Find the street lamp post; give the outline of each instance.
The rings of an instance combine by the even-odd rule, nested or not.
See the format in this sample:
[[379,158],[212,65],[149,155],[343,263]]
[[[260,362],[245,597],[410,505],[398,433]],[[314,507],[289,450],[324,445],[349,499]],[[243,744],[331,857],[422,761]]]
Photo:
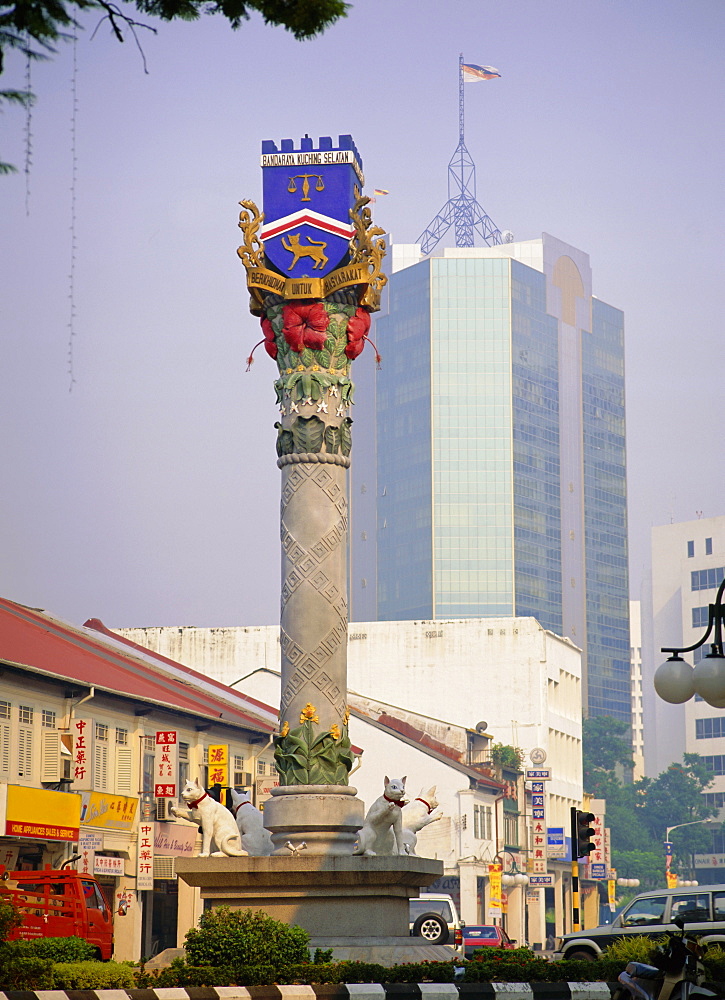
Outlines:
[[500,850],[495,856],[495,860],[500,858],[500,854],[508,854],[511,859],[511,867],[506,871],[502,872],[501,880],[503,885],[514,887],[522,887],[529,884],[529,878],[527,874],[521,871],[512,852],[505,850]]
[[[715,602],[708,607],[708,626],[700,641],[689,647],[673,648],[662,647],[660,651],[672,654],[657,670],[654,677],[654,686],[659,697],[671,704],[682,704],[697,694],[712,707],[725,708],[725,654],[723,650],[723,625],[725,621],[725,608],[723,602],[725,578],[717,591]],[[681,654],[695,651],[704,645],[712,633],[710,650],[693,669],[683,658]]]
[[[665,843],[668,854],[667,872],[669,873],[670,847],[671,849],[670,839],[670,835],[673,830],[683,827],[703,823],[707,823],[711,822],[711,818],[705,818],[674,825],[666,828],[666,836]],[[696,880],[678,880],[678,885],[689,886],[696,886],[700,883]]]

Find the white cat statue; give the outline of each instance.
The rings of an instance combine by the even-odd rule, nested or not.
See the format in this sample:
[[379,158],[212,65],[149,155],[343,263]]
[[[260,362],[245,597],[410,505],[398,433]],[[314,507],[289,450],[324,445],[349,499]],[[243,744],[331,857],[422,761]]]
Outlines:
[[232,801],[232,809],[241,837],[242,848],[251,856],[268,856],[272,854],[274,849],[269,831],[264,828],[262,812],[252,803],[249,793],[245,791],[240,793],[232,789],[231,793]]
[[[436,786],[432,786],[426,793],[422,788],[419,797],[405,804],[402,811],[403,843],[406,853],[414,855],[417,842],[417,833],[426,826],[442,817],[441,813],[433,815],[434,811],[438,809],[438,801],[436,797]],[[376,849],[377,854],[391,854],[394,841],[393,832],[389,830],[378,837]]]
[[196,778],[194,782],[188,781],[181,791],[181,797],[189,808],[183,809],[172,805],[170,810],[174,815],[200,824],[202,831],[202,850],[199,857],[209,857],[212,839],[219,849],[210,855],[214,857],[231,856],[244,856],[247,852],[242,849],[241,836],[234,817],[228,809],[209,795],[199,784]]
[[364,824],[358,836],[358,843],[353,853],[357,855],[374,856],[381,852],[377,850],[379,838],[383,838],[392,831],[393,839],[391,850],[384,852],[393,855],[401,855],[405,853],[402,834],[402,810],[404,802],[406,776],[400,779],[391,779],[385,775],[384,793],[372,803],[365,817]]

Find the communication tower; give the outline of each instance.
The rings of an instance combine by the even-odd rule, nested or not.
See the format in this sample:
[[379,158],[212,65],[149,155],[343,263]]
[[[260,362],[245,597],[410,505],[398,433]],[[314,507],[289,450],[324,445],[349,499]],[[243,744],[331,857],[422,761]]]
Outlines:
[[473,247],[476,233],[488,247],[506,242],[503,234],[495,225],[476,199],[476,167],[465,144],[464,131],[464,96],[463,53],[459,57],[459,143],[448,165],[448,200],[417,241],[421,246],[422,254],[427,255],[432,251],[451,226],[455,227],[456,247]]

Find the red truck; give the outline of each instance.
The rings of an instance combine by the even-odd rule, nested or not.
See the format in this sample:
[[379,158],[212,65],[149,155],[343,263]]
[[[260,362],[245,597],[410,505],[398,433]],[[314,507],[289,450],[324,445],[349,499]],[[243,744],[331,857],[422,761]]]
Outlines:
[[93,876],[79,873],[74,868],[52,870],[49,866],[40,871],[6,871],[0,865],[0,898],[10,899],[21,914],[22,924],[9,933],[8,940],[76,936],[84,939],[95,947],[99,958],[109,961],[113,950],[113,923],[111,910],[100,885]]

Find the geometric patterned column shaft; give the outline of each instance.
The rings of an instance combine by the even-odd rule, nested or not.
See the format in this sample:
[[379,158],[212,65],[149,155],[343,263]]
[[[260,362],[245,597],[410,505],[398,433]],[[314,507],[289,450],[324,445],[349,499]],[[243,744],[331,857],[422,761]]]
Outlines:
[[281,695],[280,720],[296,727],[307,703],[313,703],[319,718],[320,731],[328,731],[334,723],[342,729],[346,708],[347,652],[347,592],[346,579],[347,529],[347,470],[349,459],[340,455],[295,455],[281,456],[282,478],[281,516],[282,577],[281,606]]

